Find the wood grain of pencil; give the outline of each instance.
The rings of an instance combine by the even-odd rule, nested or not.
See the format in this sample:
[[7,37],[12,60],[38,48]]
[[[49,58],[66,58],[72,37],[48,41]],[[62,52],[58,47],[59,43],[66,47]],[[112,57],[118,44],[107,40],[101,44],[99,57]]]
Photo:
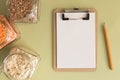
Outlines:
[[103,27],[104,35],[105,39],[107,52],[108,56],[109,64],[110,69],[113,70],[113,65],[111,52],[110,46],[110,42],[108,36],[107,28],[106,27],[104,22]]

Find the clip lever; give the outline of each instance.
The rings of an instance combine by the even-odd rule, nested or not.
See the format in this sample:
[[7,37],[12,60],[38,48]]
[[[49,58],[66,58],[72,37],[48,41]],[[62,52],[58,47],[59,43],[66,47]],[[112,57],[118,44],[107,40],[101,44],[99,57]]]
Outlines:
[[75,8],[71,10],[69,9],[64,10],[65,13],[75,13],[86,12],[86,16],[82,18],[70,18],[66,17],[64,13],[62,15],[62,20],[76,20],[80,19],[85,20],[89,20],[90,15],[88,11],[84,10],[80,10],[79,8]]
[[88,12],[86,13],[86,17],[80,18],[71,18],[65,17],[65,16],[64,12],[62,15],[62,20],[76,20],[80,19],[85,20],[89,20],[89,18],[90,16]]

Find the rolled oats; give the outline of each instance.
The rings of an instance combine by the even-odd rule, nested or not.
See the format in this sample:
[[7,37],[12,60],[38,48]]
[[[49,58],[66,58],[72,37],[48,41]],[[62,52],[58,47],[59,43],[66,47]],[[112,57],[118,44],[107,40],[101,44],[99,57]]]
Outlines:
[[26,52],[21,49],[17,48],[13,48],[10,52],[10,53],[6,58],[4,61],[4,71],[5,73],[10,79],[15,80],[26,80],[30,79],[34,72],[38,63],[39,59],[38,57],[32,54]]

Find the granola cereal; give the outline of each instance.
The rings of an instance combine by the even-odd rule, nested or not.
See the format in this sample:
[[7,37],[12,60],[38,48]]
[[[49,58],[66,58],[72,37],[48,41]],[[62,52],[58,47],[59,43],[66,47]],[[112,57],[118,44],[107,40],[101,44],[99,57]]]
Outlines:
[[33,22],[37,21],[37,16],[38,18],[37,14],[38,10],[38,0],[8,0],[7,3],[8,11],[10,20],[14,21],[15,22]]

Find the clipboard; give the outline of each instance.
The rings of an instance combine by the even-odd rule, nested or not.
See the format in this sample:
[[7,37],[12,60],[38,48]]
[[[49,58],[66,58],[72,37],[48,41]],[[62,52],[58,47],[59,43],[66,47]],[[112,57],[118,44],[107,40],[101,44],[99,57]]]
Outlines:
[[97,67],[97,15],[96,10],[92,8],[90,9],[83,9],[75,8],[73,9],[55,9],[53,14],[54,30],[54,48],[53,53],[54,51],[54,57],[53,62],[55,71],[95,71]]

